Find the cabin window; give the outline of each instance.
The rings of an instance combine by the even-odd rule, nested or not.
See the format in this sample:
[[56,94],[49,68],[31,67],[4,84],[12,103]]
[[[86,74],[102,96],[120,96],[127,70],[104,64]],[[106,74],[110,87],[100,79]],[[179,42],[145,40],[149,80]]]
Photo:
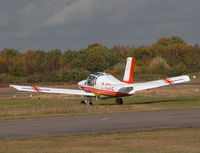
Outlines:
[[92,75],[90,75],[87,80],[86,85],[89,86],[94,86],[96,81],[96,77]]

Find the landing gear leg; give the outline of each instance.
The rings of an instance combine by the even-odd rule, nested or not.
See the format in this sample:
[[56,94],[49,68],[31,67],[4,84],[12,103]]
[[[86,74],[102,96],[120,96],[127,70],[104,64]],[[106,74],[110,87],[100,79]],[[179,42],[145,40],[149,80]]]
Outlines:
[[89,105],[93,105],[92,101],[91,103],[92,97],[85,97],[85,100],[83,100],[79,103],[82,105],[86,105],[85,104]]
[[124,99],[120,98],[117,97],[115,101],[116,104],[121,105],[123,104],[123,100]]

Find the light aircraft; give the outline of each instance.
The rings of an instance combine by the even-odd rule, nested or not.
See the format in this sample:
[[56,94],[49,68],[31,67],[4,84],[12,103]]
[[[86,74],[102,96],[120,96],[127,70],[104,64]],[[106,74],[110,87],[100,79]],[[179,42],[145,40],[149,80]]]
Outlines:
[[81,95],[85,97],[85,100],[81,100],[81,104],[87,104],[92,105],[91,101],[94,96],[98,101],[98,98],[103,99],[111,98],[115,98],[116,100],[115,99],[116,104],[123,104],[123,99],[120,97],[130,96],[134,95],[134,93],[139,91],[166,86],[184,82],[191,81],[190,80],[189,76],[185,75],[163,79],[161,80],[152,81],[141,83],[133,83],[134,65],[135,59],[131,57],[128,57],[127,60],[124,74],[123,81],[121,81],[116,78],[112,75],[108,73],[100,72],[93,73],[89,75],[87,79],[82,81],[78,82],[78,86],[81,90],[69,89],[52,88],[42,87],[32,86],[10,85],[10,86],[20,91],[36,92],[41,93],[49,93],[66,94]]

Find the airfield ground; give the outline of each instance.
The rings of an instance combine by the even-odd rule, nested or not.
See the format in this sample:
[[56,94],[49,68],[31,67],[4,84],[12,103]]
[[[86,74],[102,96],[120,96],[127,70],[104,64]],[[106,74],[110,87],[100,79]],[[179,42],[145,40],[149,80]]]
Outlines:
[[[35,94],[30,98],[30,94],[18,95],[14,98],[14,95],[0,96],[0,119],[26,118],[50,116],[78,115],[85,114],[107,113],[118,112],[128,112],[145,111],[164,110],[191,109],[200,108],[200,86],[177,86],[175,87],[167,87],[136,93],[135,97],[124,98],[124,105],[115,105],[114,100],[110,99],[105,101],[94,102],[94,106],[82,106],[79,104],[81,97],[62,95],[57,95]],[[123,133],[103,134],[68,136],[51,137],[10,140],[0,140],[0,153],[13,152],[27,153],[38,152],[53,152],[57,153],[64,152],[109,152],[141,152],[180,153],[189,152],[198,153],[200,149],[200,128],[185,128],[181,129],[168,129],[148,131],[128,132]],[[2,90],[6,92],[11,90],[8,88],[3,88]]]
[[37,152],[46,153],[92,153],[130,153],[134,152],[139,153],[153,153],[157,152],[162,153],[199,153],[200,147],[200,136],[200,128],[184,128],[180,129],[166,129],[149,131],[127,132],[123,133],[101,134],[90,135],[68,136],[50,137],[38,138],[34,138],[11,140],[0,140],[0,153],[33,153]]
[[167,87],[146,91],[141,92],[132,97],[128,97],[124,98],[124,105],[115,105],[114,99],[104,100],[100,100],[97,102],[93,98],[94,104],[93,106],[81,106],[80,102],[83,97],[78,97],[65,95],[49,94],[35,94],[30,98],[30,94],[20,95],[0,95],[0,119],[26,118],[39,117],[54,116],[77,115],[83,114],[102,113],[125,112],[147,111],[162,110],[187,109],[200,108],[200,86],[177,86],[175,87]]

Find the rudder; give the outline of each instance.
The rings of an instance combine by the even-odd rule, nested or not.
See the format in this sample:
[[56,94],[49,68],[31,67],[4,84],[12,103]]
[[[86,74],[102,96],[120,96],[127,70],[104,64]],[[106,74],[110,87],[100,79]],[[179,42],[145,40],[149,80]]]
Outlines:
[[124,75],[123,82],[130,84],[132,84],[133,83],[134,69],[135,58],[129,57],[127,59]]

